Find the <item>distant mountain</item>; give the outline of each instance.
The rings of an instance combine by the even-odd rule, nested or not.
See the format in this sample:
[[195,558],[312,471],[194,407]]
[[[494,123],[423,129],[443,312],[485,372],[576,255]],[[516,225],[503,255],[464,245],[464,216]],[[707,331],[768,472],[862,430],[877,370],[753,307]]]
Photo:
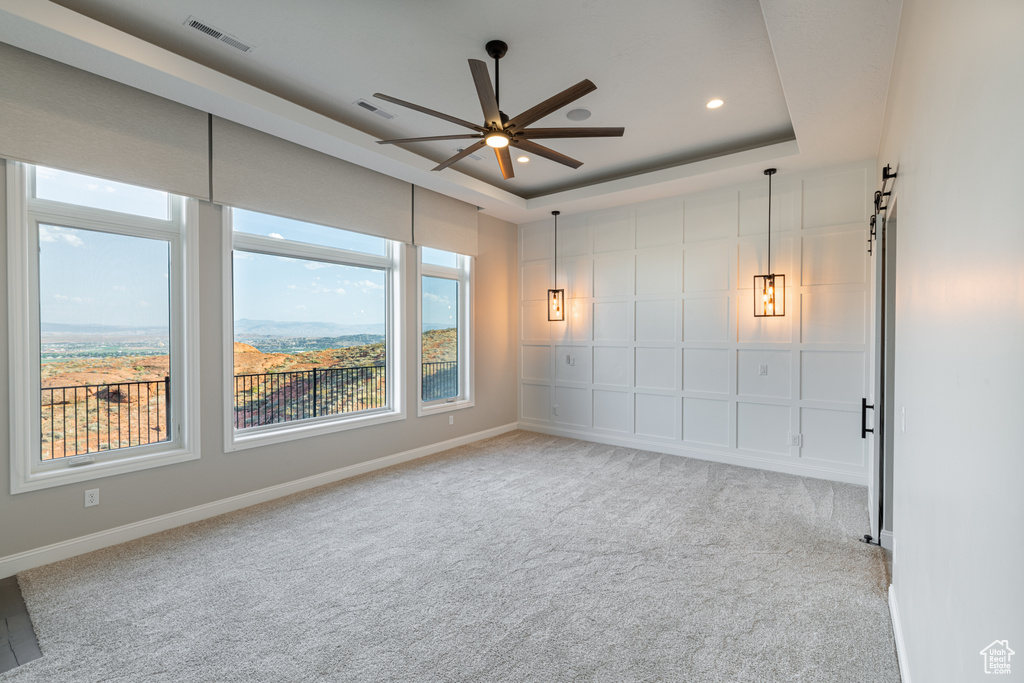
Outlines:
[[135,326],[93,325],[83,325],[40,322],[40,331],[44,334],[113,334],[122,333],[156,335],[166,335],[167,327]]
[[385,335],[385,327],[384,323],[377,324],[364,324],[348,325],[319,322],[289,322],[266,320],[239,319],[234,321],[234,329],[235,337],[248,336],[312,337],[337,337],[357,335]]

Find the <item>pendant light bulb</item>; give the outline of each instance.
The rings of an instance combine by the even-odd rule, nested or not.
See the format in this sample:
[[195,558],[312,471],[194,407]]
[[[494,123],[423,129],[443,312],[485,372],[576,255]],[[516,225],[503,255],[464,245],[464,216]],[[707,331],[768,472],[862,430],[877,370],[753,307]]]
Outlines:
[[553,266],[555,282],[555,288],[548,290],[548,321],[565,321],[564,290],[557,288],[557,218],[560,213],[559,211],[551,211],[554,218],[554,239]]

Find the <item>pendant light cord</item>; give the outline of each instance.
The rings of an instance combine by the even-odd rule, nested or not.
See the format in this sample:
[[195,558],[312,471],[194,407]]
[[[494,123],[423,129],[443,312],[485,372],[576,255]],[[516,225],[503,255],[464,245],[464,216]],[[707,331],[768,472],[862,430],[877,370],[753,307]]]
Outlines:
[[558,289],[557,276],[557,218],[561,211],[552,211],[552,215],[554,216],[554,250],[553,254],[554,274],[554,288]]
[[769,276],[775,275],[774,274],[771,268],[771,218],[772,196],[772,177],[775,173],[777,169],[771,168],[764,171],[765,175],[768,175],[769,179],[768,215],[768,235],[767,258],[767,267]]

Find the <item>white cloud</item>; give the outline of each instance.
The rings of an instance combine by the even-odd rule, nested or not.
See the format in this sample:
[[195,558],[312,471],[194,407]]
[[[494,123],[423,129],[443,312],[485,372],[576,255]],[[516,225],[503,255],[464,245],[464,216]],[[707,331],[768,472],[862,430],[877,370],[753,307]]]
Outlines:
[[54,243],[62,240],[68,244],[75,247],[83,246],[83,240],[75,234],[63,228],[53,226],[41,225],[39,228],[39,238],[40,242]]
[[315,262],[308,262],[303,266],[307,269],[312,270],[316,270],[329,267],[330,264]]
[[384,285],[373,282],[369,280],[362,280],[355,283],[355,286],[359,287],[364,293],[371,293],[375,291],[384,291]]
[[436,294],[427,292],[422,296],[429,301],[437,303],[448,304],[450,309],[451,301],[446,297],[440,296]]
[[333,290],[334,292],[340,295],[344,295],[347,291],[343,288],[337,288]]
[[272,232],[268,234],[269,237],[277,239],[284,239],[282,235],[278,233]]

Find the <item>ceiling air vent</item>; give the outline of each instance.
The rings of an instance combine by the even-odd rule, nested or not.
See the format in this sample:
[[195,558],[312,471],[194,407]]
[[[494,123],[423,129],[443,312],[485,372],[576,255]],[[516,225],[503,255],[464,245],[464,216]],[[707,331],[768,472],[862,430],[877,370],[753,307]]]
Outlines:
[[[471,153],[465,157],[471,159],[475,161],[480,161],[484,158],[476,153]],[[461,153],[465,148],[456,148],[454,153]]]
[[396,115],[373,104],[372,104],[364,99],[360,99],[354,102],[356,105],[388,120],[396,118]]
[[185,26],[192,28],[201,32],[208,36],[213,38],[243,52],[248,53],[254,50],[254,46],[248,44],[200,20],[191,15],[184,23]]

